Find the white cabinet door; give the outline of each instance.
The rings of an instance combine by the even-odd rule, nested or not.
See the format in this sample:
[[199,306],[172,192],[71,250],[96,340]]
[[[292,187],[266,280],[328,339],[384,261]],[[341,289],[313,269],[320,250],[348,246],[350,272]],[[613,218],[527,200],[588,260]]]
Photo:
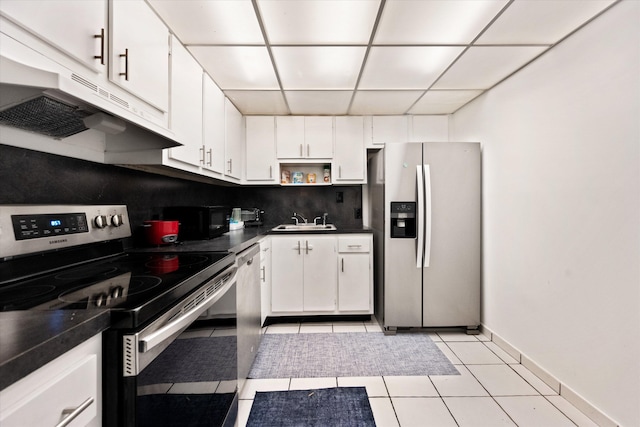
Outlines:
[[325,158],[333,158],[333,117],[304,117],[305,129],[305,138],[304,157],[312,159]]
[[106,73],[107,55],[107,0],[51,0],[47,1],[37,0],[1,0],[0,5],[1,13],[13,21],[35,33],[52,45],[98,73]]
[[371,267],[369,254],[363,253],[358,254],[339,254],[338,297],[338,311],[363,311],[370,310],[371,306],[370,299],[370,283]]
[[144,0],[130,0],[124,1],[110,0],[110,66],[109,79],[131,93],[162,111],[168,111],[169,105],[169,33],[165,25]]
[[305,312],[313,312],[326,311],[333,312],[336,308],[336,297],[337,275],[335,259],[336,259],[336,241],[335,237],[325,237],[321,236],[315,237],[304,236],[304,239],[300,239],[303,246],[304,257],[304,276],[303,307]]
[[364,146],[364,121],[363,117],[353,116],[341,116],[335,118],[335,152],[333,160],[333,181],[340,183],[366,183],[365,164],[365,160],[366,154]]
[[271,238],[272,257],[271,286],[272,290],[271,299],[271,309],[272,313],[283,312],[303,312],[303,261],[302,248],[299,238],[294,236],[279,236]]
[[[93,427],[102,426],[102,337],[99,333],[2,390],[0,394],[0,425],[4,427],[49,426],[61,425],[65,421],[64,425],[80,427],[85,426]],[[76,417],[72,419],[67,411],[77,409]]]
[[278,166],[276,157],[275,134],[275,118],[272,116],[245,116],[246,128],[246,161],[245,168],[247,181],[260,181],[266,183],[278,183]]
[[373,313],[373,273],[372,269],[373,261],[373,235],[343,235],[338,237],[338,312],[360,312]]
[[242,156],[244,141],[244,133],[243,116],[229,100],[225,97],[225,175],[232,178],[241,179],[242,175]]
[[304,121],[304,117],[298,116],[278,116],[276,119],[276,131],[277,153],[277,158],[302,158],[304,154],[304,136],[305,132]]
[[205,73],[203,83],[203,132],[205,161],[202,168],[216,173],[223,174],[224,170],[225,156],[224,152],[225,148],[225,97],[222,92],[209,76]]
[[330,159],[333,155],[333,117],[299,116],[278,116],[276,119],[276,131],[277,157],[283,159]]
[[271,315],[271,239],[268,237],[264,237],[260,242],[260,271],[261,293],[261,325],[264,325],[267,316]]
[[203,119],[202,105],[203,95],[202,81],[203,75],[202,68],[176,38],[172,36],[171,75],[171,103],[170,118],[171,128],[175,134],[177,139],[183,146],[168,149],[169,153],[169,158],[197,166],[204,163],[204,153],[202,133]]
[[408,125],[407,116],[372,116],[372,141],[374,144],[381,143],[394,143],[399,142],[403,143],[408,141]]

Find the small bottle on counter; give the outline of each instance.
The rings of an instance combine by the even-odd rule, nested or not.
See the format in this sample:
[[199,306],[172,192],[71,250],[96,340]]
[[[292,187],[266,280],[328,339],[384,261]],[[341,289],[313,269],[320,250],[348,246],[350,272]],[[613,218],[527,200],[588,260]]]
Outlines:
[[323,182],[328,183],[332,182],[331,181],[330,165],[326,165],[324,166],[323,175]]

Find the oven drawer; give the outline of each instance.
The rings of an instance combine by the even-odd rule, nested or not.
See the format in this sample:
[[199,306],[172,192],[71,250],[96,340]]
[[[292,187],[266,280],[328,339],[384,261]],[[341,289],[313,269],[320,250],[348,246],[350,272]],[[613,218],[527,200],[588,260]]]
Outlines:
[[97,417],[98,391],[98,363],[96,355],[88,355],[51,379],[40,382],[37,376],[41,371],[35,371],[34,391],[7,408],[3,408],[0,417],[0,423],[3,427],[46,426],[86,426]]

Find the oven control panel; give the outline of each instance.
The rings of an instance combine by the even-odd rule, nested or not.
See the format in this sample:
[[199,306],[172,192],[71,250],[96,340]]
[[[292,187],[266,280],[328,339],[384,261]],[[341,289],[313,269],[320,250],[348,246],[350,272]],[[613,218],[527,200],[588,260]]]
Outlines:
[[125,205],[0,205],[0,259],[5,259],[12,256],[32,254],[45,251],[103,241],[126,238],[131,236],[131,229],[128,223],[128,213]]
[[17,215],[11,216],[15,238],[17,240],[33,239],[35,238],[59,236],[78,233],[89,232],[86,215],[83,213],[62,213],[58,214]]

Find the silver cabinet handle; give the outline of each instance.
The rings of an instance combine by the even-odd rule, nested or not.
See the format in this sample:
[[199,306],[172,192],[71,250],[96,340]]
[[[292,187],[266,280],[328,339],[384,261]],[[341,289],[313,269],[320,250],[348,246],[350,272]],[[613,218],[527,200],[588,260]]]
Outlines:
[[303,157],[303,144],[300,144],[300,157]]
[[353,245],[348,245],[348,248],[360,248],[363,246],[359,244],[356,245],[352,244]]
[[341,260],[341,271],[344,272],[344,256]]
[[232,159],[229,159],[228,162],[229,166],[228,171],[228,173],[232,173]]
[[264,265],[262,268],[261,266],[262,274],[262,281],[265,282],[266,282],[266,268]]
[[199,150],[201,154],[200,163],[205,164],[205,146],[203,145]]
[[211,149],[207,151],[208,157],[209,159],[207,163],[208,166],[212,166],[212,149]]
[[269,167],[269,178],[273,178],[273,176],[272,169],[273,169],[271,165]]
[[341,165],[339,165],[339,170],[338,177],[341,178],[342,178],[341,171]]
[[293,250],[297,249],[299,256],[301,253],[301,244],[299,240],[297,243],[297,248],[294,247],[293,249],[295,249]]
[[62,412],[63,419],[55,427],[64,427],[68,425],[93,403],[95,399],[92,397],[87,398],[82,404],[75,408],[71,409],[64,409]]
[[307,157],[310,157],[310,146],[311,145],[307,144]]
[[119,74],[120,76],[124,76],[126,81],[130,80],[129,79],[128,70],[129,70],[128,63],[128,49],[129,48],[125,49],[125,52],[126,53],[118,55],[122,58],[123,56],[125,59],[125,71],[124,73],[120,72]]
[[94,59],[100,59],[101,66],[102,65],[104,65],[105,51],[105,31],[103,27],[100,34],[94,35],[94,38],[100,38],[101,40],[101,44],[100,55],[96,55],[95,54]]

